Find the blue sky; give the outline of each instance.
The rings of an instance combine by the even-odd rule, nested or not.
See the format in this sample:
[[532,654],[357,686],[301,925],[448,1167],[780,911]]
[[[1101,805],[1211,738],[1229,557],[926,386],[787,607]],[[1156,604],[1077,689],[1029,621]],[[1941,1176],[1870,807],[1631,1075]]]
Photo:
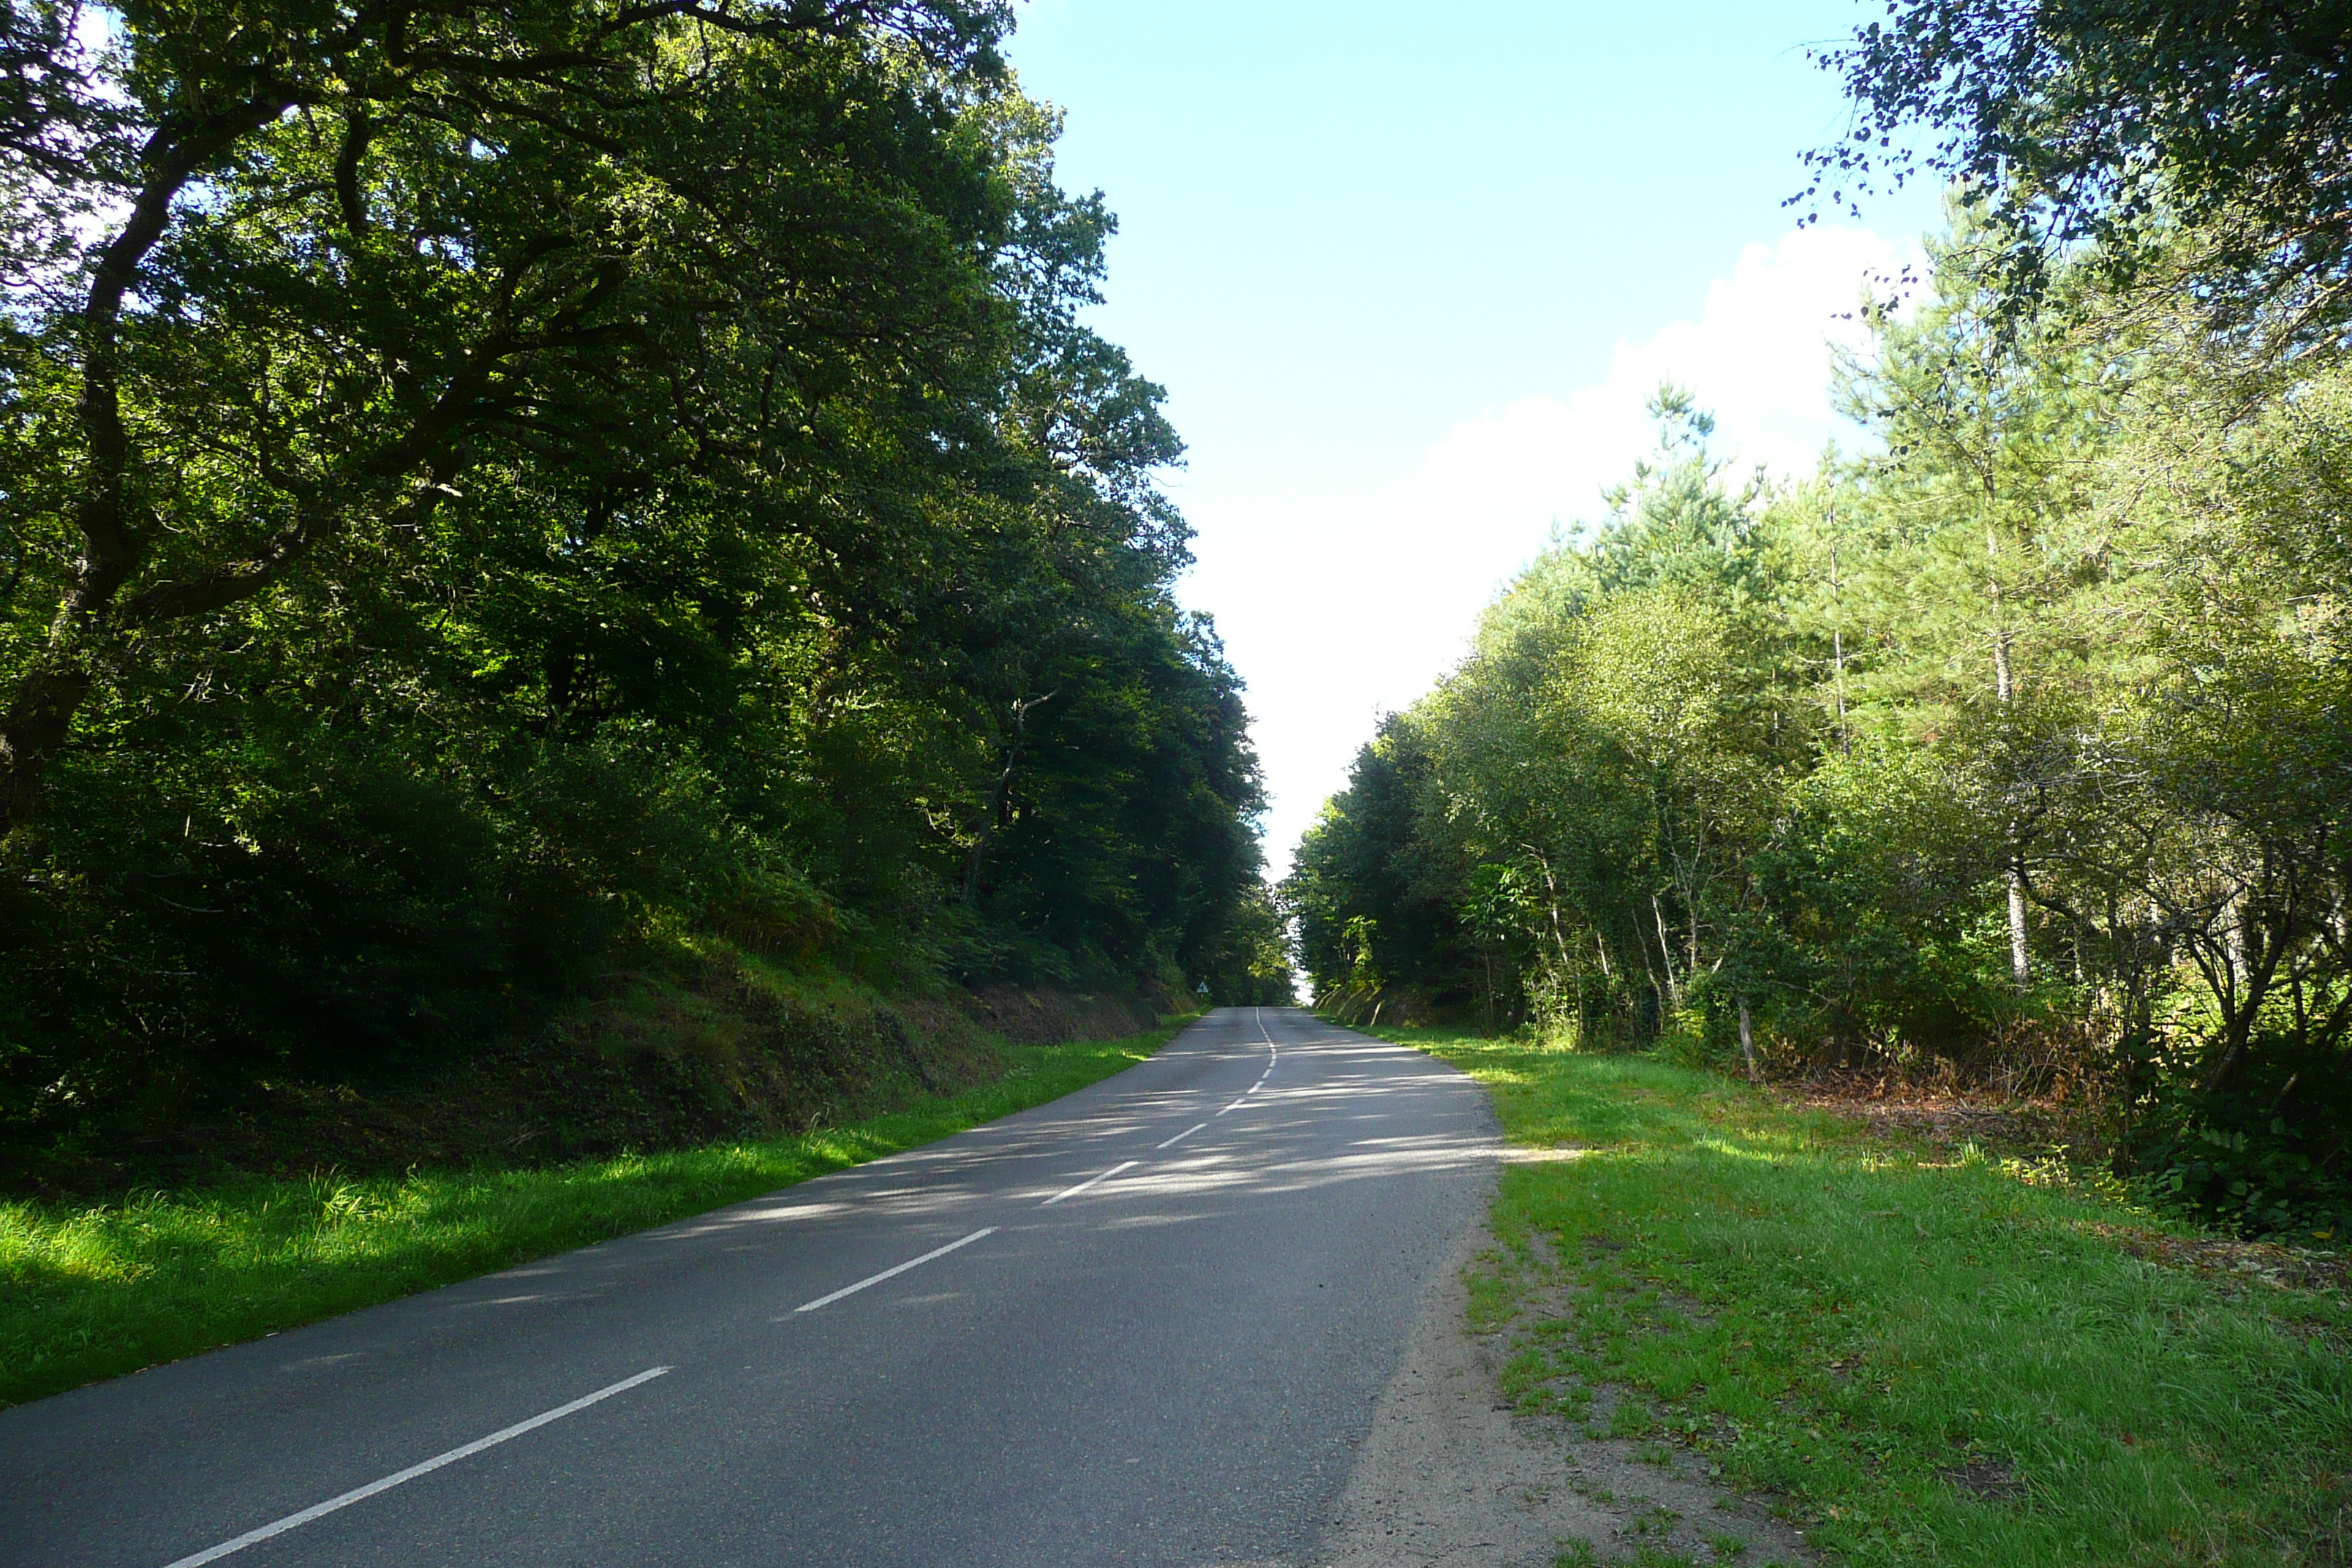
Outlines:
[[1825,403],[1826,344],[1866,270],[1899,263],[1937,215],[1933,191],[1906,191],[1801,235],[1781,201],[1802,184],[1800,153],[1843,127],[1836,83],[1804,58],[1805,45],[1839,38],[1877,7],[1841,3],[1496,4],[1456,9],[1361,0],[1025,0],[1009,53],[1026,89],[1067,111],[1058,171],[1066,187],[1105,190],[1121,223],[1098,326],[1162,384],[1191,458],[1169,486],[1198,532],[1183,600],[1214,615],[1244,679],[1272,793],[1267,849],[1276,871],[1382,710],[1409,703],[1459,657],[1478,609],[1549,535],[1601,512],[1597,496],[1647,445],[1640,402],[1664,375],[1692,384],[1720,416],[1720,444],[1783,469],[1803,466],[1837,430]]

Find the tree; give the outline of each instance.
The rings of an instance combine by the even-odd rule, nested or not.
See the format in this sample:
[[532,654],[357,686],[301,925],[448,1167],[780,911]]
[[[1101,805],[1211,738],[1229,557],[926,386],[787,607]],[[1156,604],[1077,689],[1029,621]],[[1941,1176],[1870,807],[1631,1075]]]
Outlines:
[[[0,736],[0,829],[23,823],[92,692],[158,648],[219,638],[225,614],[352,542],[394,550],[469,491],[521,476],[560,474],[573,489],[715,485],[853,559],[873,555],[877,538],[841,524],[892,506],[824,507],[812,492],[855,495],[880,461],[942,474],[984,435],[967,422],[973,378],[1003,372],[964,350],[1005,307],[962,255],[1004,244],[1013,205],[987,167],[947,137],[958,99],[992,69],[998,15],[961,5],[680,4],[635,9],[585,0],[520,15],[501,6],[125,6],[109,44],[82,46],[58,7],[16,11],[18,129],[0,159],[37,215],[86,214],[82,240],[19,235],[15,254],[33,301],[7,344],[18,437],[6,477],[20,534],[41,541],[46,634],[18,642]],[[882,26],[902,41],[897,54],[866,49],[858,36]]]
[[[1858,113],[1847,137],[1807,155],[1813,180],[1800,200],[1817,198],[1827,183],[1834,203],[1882,178],[1899,183],[1921,166],[1994,203],[2005,237],[1999,274],[2008,300],[2023,307],[2048,290],[2058,257],[2087,246],[2110,279],[2127,282],[2165,258],[2181,224],[2202,236],[2190,273],[2223,326],[2276,313],[2287,345],[2333,340],[2342,330],[2352,256],[2352,56],[2341,8],[2328,4],[2244,5],[2232,0],[1895,0],[1885,21],[1864,24],[1845,46],[1819,53],[1820,64],[1842,76]],[[1916,127],[1929,135],[1924,149],[1910,141]]]
[[1368,964],[1385,986],[1406,982],[1433,1005],[1502,1016],[1529,1004],[1544,1019],[1597,1032],[1654,1033],[1723,963],[1730,915],[1745,897],[1742,849],[1768,819],[1773,770],[1803,752],[1780,689],[1784,661],[1774,647],[1771,547],[1757,528],[1758,489],[1733,489],[1705,444],[1712,421],[1671,386],[1653,401],[1661,444],[1609,498],[1611,516],[1589,541],[1556,545],[1489,609],[1465,665],[1366,748],[1349,784],[1302,845],[1291,890],[1307,968],[1327,993],[1359,985]]
[[1424,1004],[1457,990],[1460,979],[1449,960],[1462,937],[1448,900],[1414,851],[1424,838],[1421,816],[1429,806],[1431,759],[1426,739],[1409,719],[1392,715],[1354,760],[1347,790],[1333,798],[1301,841],[1292,874],[1280,889],[1286,907],[1297,922],[1301,960],[1319,996],[1357,993],[1368,1011],[1389,986],[1411,989]]
[[426,8],[123,6],[94,33],[65,8],[16,8],[0,160],[19,189],[11,311],[0,342],[0,861],[1,1110],[69,1121],[288,1076],[366,1074],[525,1037],[637,975],[687,985],[730,968],[834,966],[894,988],[1013,977],[1176,987],[1264,964],[1255,771],[1238,682],[1211,629],[1172,601],[1188,533],[1157,481],[1181,450],[1154,385],[1077,319],[1097,290],[1111,215],[1054,183],[1055,114],[1023,96],[994,53],[1009,17],[999,5],[719,0],[503,8],[460,2]]
[[[1884,437],[1886,456],[1874,467],[1863,507],[1880,511],[1891,534],[1880,571],[1887,625],[1900,621],[1928,667],[1880,658],[1876,683],[1908,678],[1957,700],[1961,713],[1990,698],[1982,759],[2045,760],[2024,710],[2056,694],[2058,668],[2045,668],[2030,696],[2020,659],[2062,662],[2072,628],[2059,607],[2098,570],[2097,546],[2074,536],[2084,511],[2105,394],[2100,364],[2045,325],[2004,317],[1989,264],[1993,231],[1974,208],[1956,206],[1951,234],[1931,246],[1930,295],[1908,319],[1880,304],[1867,313],[1875,337],[1868,361],[1847,359],[1841,367],[1840,392],[1845,410]],[[2001,820],[1990,826],[2007,847],[2006,885],[2011,980],[2021,991],[2031,982],[2027,865],[2038,783],[2030,774],[2008,780]],[[1986,676],[1978,690],[1954,689],[1945,659],[1955,650]],[[1962,625],[1937,626],[1938,616],[1958,612]],[[1982,648],[1981,661],[1963,652],[1973,642]]]

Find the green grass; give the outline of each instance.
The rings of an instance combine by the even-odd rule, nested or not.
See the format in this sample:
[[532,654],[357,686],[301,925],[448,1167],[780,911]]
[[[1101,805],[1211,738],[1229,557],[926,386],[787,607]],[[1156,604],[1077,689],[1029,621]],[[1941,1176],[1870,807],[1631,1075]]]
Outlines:
[[2170,1224],[2023,1166],[1889,1142],[1836,1116],[1794,1111],[1737,1082],[1640,1058],[1586,1056],[1437,1030],[1382,1029],[1383,1037],[1430,1050],[1489,1084],[1512,1143],[1584,1146],[1587,1156],[1507,1168],[1496,1210],[1500,1258],[1474,1286],[1476,1310],[1528,1336],[1505,1386],[1525,1405],[1577,1415],[1598,1384],[1633,1391],[1612,1430],[1696,1447],[1740,1484],[1780,1494],[1817,1546],[1853,1564],[2342,1563],[2352,1558],[2352,1313],[2341,1297],[2210,1282],[2130,1257],[2092,1227]]
[[383,1179],[255,1179],[187,1194],[156,1193],[120,1205],[81,1208],[0,1203],[0,1405],[13,1404],[676,1219],[924,1143],[1073,1091],[1151,1055],[1188,1019],[1124,1041],[1003,1047],[1012,1070],[1002,1079],[956,1097],[926,1100],[902,1111],[802,1136],[578,1162],[543,1169],[443,1172]]

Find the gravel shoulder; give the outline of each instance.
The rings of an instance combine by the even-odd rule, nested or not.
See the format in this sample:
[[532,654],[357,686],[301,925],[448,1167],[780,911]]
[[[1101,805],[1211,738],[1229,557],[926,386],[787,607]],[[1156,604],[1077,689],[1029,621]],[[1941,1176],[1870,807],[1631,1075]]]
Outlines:
[[[1738,1563],[1745,1568],[1817,1562],[1799,1534],[1758,1499],[1739,1496],[1707,1476],[1704,1462],[1685,1450],[1630,1440],[1588,1437],[1585,1424],[1516,1412],[1500,1387],[1503,1372],[1542,1312],[1531,1295],[1502,1327],[1485,1332],[1471,1321],[1469,1279],[1501,1264],[1493,1238],[1483,1225],[1465,1237],[1423,1304],[1402,1363],[1377,1404],[1370,1432],[1343,1492],[1335,1525],[1311,1561],[1318,1568],[1507,1568],[1633,1562],[1646,1551],[1651,1562]],[[1608,1411],[1606,1390],[1595,1400],[1594,1415],[1605,1430]]]

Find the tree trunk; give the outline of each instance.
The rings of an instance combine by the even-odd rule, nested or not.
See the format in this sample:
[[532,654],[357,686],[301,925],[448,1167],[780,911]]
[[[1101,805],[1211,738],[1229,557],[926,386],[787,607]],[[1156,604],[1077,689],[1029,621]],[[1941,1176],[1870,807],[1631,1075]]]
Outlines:
[[1752,1083],[1760,1079],[1753,1042],[1750,1013],[1747,998],[1743,996],[1738,1002],[1738,1023],[1740,1046],[1748,1075]]
[[[2025,885],[2017,823],[2011,820],[2005,831],[2011,858],[2005,871],[2013,988],[2021,993],[2031,984],[2031,958],[2028,931]],[[2002,593],[1997,577],[1990,584],[1994,625],[1991,636],[1997,703],[2005,708],[2013,703],[2014,685],[2010,656],[2010,635],[2003,617]],[[1989,526],[1987,532],[1988,556],[1998,558],[1998,537]]]
[[1001,821],[1020,749],[1016,745],[1007,749],[1002,771],[989,795],[968,858],[961,892],[961,902],[968,908],[976,908],[979,884],[987,847]]
[[976,908],[980,879],[987,846],[1001,824],[1009,800],[1010,789],[1025,740],[1025,722],[1028,713],[1058,696],[1058,689],[1034,700],[1017,699],[1009,705],[1013,720],[1013,734],[1005,747],[1001,772],[991,792],[969,856],[962,890],[962,901],[967,908]]
[[1653,902],[1664,978],[1664,997],[1671,1009],[1679,1012],[1682,1005],[1682,990],[1674,967],[1671,942],[1664,920],[1662,904],[1654,891]]
[[89,689],[89,676],[79,668],[37,668],[21,679],[16,699],[0,725],[0,837],[16,829],[33,811],[51,761],[70,736],[74,719]]
[[2242,890],[2231,899],[2223,913],[2223,943],[2233,993],[2241,993],[2246,988],[2250,971],[2246,941],[2246,894]]
[[1701,936],[1696,898],[1693,897],[1689,912],[1687,940],[1687,965],[1685,973],[1695,979],[1698,974],[1701,965],[1700,954]]
[[2021,868],[2013,862],[2006,870],[2012,982],[2018,990],[2024,991],[2031,983],[2031,966],[2027,923],[2027,909],[2024,879]]
[[[1847,710],[1845,660],[1843,647],[1842,583],[1839,574],[1836,546],[1833,539],[1830,552],[1830,575],[1832,596],[1832,633],[1834,689],[1841,754],[1852,754],[1852,740]],[[1834,533],[1835,516],[1833,509],[1829,514],[1830,527]]]
[[123,303],[134,291],[140,268],[164,233],[178,195],[248,133],[272,121],[296,101],[294,93],[263,72],[254,97],[187,117],[169,131],[159,129],[146,148],[144,181],[121,213],[121,226],[95,252],[79,321],[81,355],[77,417],[86,447],[74,516],[79,548],[45,653],[21,678],[0,730],[0,836],[21,825],[36,805],[49,764],[71,735],[74,720],[91,686],[86,642],[141,564],[151,529],[130,496],[130,478],[137,460],[132,437],[121,412],[121,321]]
[[[2222,1050],[2199,1090],[2206,1098],[2217,1097],[2232,1079],[2249,1053],[2253,1034],[2289,949],[2291,938],[2276,926],[2257,925],[2245,915],[2251,900],[2242,890],[2224,917],[2223,952],[2220,968],[2231,994],[2219,997],[2223,1012]],[[2288,919],[2287,910],[2273,910],[2273,919],[2282,926]]]

